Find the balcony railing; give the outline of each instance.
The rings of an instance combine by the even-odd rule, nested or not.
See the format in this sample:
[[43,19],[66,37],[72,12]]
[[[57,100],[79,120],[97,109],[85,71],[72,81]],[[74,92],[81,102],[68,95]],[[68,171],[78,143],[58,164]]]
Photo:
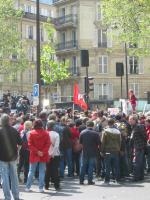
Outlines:
[[78,48],[77,41],[78,40],[73,40],[65,42],[61,43],[58,43],[56,46],[56,51],[67,50],[73,49],[77,49]]
[[79,67],[74,66],[74,67],[69,68],[69,72],[71,76],[79,76],[80,74]]
[[69,14],[71,15],[67,15],[57,18],[56,17],[53,21],[57,29],[58,28],[61,26],[68,25],[76,26],[77,24],[77,15],[73,14]]
[[99,100],[106,100],[110,99],[108,95],[99,95]]
[[67,1],[65,0],[52,0],[52,4],[56,4],[59,3]]
[[107,42],[98,42],[98,47],[101,48],[107,48]]
[[[36,14],[28,12],[24,12],[24,16],[23,17],[28,19],[35,20],[36,20]],[[40,16],[40,21],[47,22],[48,17],[41,15]]]

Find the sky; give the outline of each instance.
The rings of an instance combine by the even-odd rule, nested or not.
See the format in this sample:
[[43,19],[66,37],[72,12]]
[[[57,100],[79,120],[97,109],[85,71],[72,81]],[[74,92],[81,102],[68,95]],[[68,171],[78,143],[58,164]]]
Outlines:
[[[52,0],[40,0],[41,3],[50,4],[52,3]],[[36,0],[34,0],[34,1],[35,1]]]
[[40,0],[40,2],[47,3],[47,4],[51,4],[52,0]]

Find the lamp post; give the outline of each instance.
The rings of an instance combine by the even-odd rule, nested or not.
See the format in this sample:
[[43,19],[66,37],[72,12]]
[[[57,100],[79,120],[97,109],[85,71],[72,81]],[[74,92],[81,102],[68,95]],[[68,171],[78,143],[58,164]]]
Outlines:
[[128,57],[127,52],[127,44],[125,41],[125,60],[126,74],[126,97],[128,101],[128,89],[129,91],[128,84],[128,59],[127,55]]
[[39,4],[39,0],[36,0],[36,60],[37,72],[36,76],[37,80],[37,84],[39,84],[39,103],[37,111],[37,113],[38,115],[41,109],[41,84],[40,69],[40,13]]

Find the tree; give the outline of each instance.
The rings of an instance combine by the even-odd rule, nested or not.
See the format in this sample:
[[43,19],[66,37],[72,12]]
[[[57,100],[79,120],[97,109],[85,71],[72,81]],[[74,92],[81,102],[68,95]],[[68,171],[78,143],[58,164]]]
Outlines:
[[7,77],[11,77],[15,73],[20,70],[24,70],[27,65],[27,61],[23,47],[24,45],[21,40],[21,32],[19,29],[19,24],[23,15],[22,11],[18,9],[15,9],[15,1],[13,0],[1,0],[0,3],[0,27],[1,25],[0,32],[0,73],[7,74]]
[[150,1],[148,0],[102,0],[102,4],[103,22],[107,27],[111,27],[114,34],[113,35],[117,36],[117,39],[122,42],[125,42],[133,47],[138,46],[138,48],[131,48],[129,53],[134,54],[139,56],[144,54],[146,55],[150,53]]
[[65,63],[56,59],[55,45],[54,36],[55,30],[52,24],[48,21],[45,25],[46,31],[47,29],[48,37],[48,43],[43,47],[41,57],[41,71],[42,79],[48,84],[57,83],[55,82],[60,81],[68,78],[70,75],[68,71],[69,63],[67,62]]

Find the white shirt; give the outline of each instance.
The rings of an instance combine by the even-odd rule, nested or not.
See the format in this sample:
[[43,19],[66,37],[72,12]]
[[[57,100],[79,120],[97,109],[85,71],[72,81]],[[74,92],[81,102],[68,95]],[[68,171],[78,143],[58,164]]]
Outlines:
[[60,142],[60,138],[58,133],[54,131],[49,131],[49,135],[51,143],[49,150],[49,155],[52,157],[61,155],[60,154],[59,146]]

